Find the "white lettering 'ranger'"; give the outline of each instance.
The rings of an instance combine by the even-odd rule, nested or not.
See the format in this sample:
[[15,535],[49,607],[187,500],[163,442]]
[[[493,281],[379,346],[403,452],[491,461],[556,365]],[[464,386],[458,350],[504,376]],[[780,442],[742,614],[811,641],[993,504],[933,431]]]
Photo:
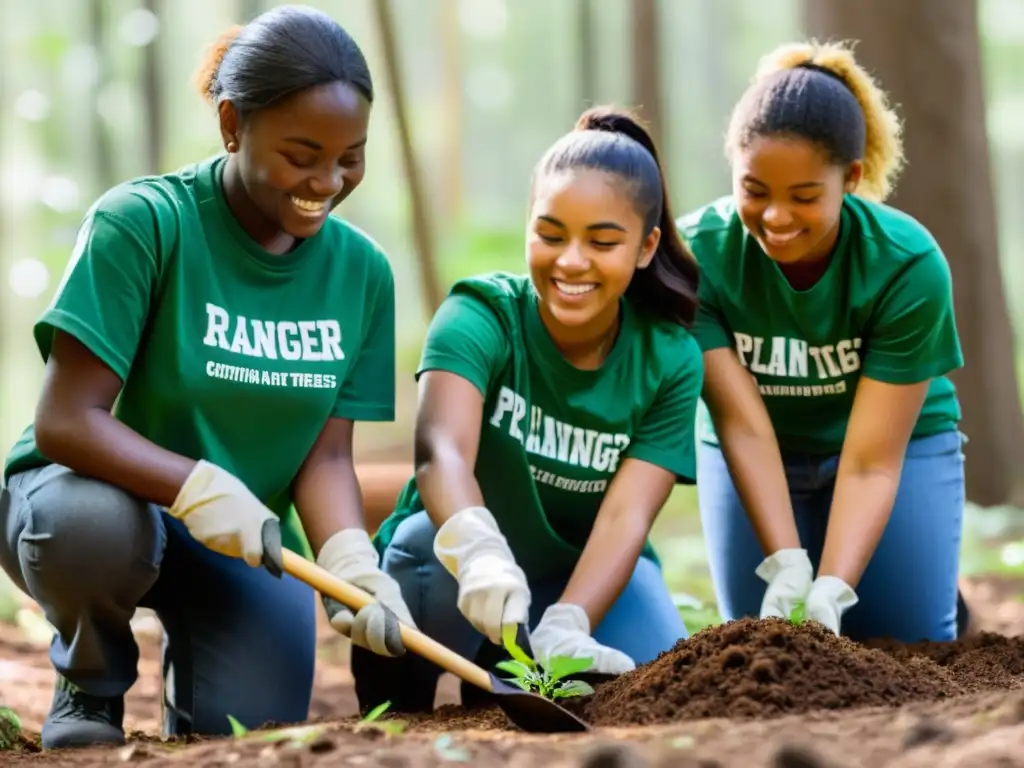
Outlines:
[[341,330],[339,322],[335,319],[291,321],[270,321],[246,318],[240,315],[232,317],[228,311],[211,303],[206,303],[207,327],[203,341],[205,345],[254,358],[293,361],[319,361],[324,362],[345,359],[341,346]]

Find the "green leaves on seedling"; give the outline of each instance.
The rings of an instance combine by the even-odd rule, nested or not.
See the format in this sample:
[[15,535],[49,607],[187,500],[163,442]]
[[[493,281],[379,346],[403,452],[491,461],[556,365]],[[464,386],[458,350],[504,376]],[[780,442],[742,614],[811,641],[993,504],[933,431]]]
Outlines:
[[232,733],[235,738],[241,738],[247,735],[248,729],[243,725],[232,715],[228,714],[227,718],[231,727]]
[[289,727],[263,732],[252,733],[232,715],[228,714],[227,718],[231,726],[233,736],[238,739],[249,738],[272,743],[284,741],[288,742],[289,746],[299,746],[313,742],[322,735],[326,727],[322,725],[308,725]]
[[375,707],[363,717],[355,727],[356,731],[363,729],[370,728],[376,729],[389,734],[397,735],[403,732],[405,728],[405,722],[400,720],[394,720],[380,721],[379,719],[387,710],[391,705],[391,701],[386,701]]
[[21,732],[21,721],[17,714],[9,708],[5,707],[0,707],[0,751],[3,751],[15,749],[19,744]]
[[528,692],[537,693],[548,699],[566,698],[592,694],[594,689],[584,681],[563,679],[588,670],[594,659],[557,656],[545,660],[543,670],[515,643],[516,627],[511,625],[503,628],[502,637],[504,647],[513,658],[498,663],[496,667],[514,676],[509,681]]
[[[327,730],[327,726],[320,724],[312,724],[281,728],[265,732],[252,733],[232,715],[228,714],[227,718],[231,726],[232,735],[236,738],[250,738],[272,743],[285,741],[291,746],[300,746],[317,740]],[[354,731],[371,728],[390,734],[401,734],[404,730],[406,722],[399,720],[378,721],[379,719],[391,705],[391,701],[386,701],[373,709],[356,724]],[[0,709],[0,715],[4,710]]]
[[790,612],[789,619],[792,624],[797,625],[801,624],[805,618],[805,606],[804,601],[800,600],[795,601],[793,610]]

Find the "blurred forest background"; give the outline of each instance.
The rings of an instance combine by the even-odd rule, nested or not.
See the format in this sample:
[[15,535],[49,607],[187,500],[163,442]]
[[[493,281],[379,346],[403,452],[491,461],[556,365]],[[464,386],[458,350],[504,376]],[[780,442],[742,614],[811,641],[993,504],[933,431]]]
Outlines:
[[[934,231],[952,263],[967,368],[956,378],[964,399],[971,506],[963,571],[1022,571],[1019,507],[1024,507],[1024,437],[1019,370],[1024,356],[1014,333],[1024,318],[1024,0],[470,0],[318,0],[307,3],[328,12],[353,33],[369,59],[379,94],[372,121],[367,178],[337,213],[369,231],[390,253],[399,292],[399,403],[396,423],[357,429],[359,456],[364,463],[408,459],[416,391],[412,377],[427,319],[453,279],[495,268],[522,270],[527,183],[536,158],[593,102],[638,105],[659,138],[677,215],[730,190],[721,141],[731,107],[753,75],[758,59],[779,43],[807,37],[857,39],[859,57],[888,87],[904,118],[910,163],[892,203],[914,214]],[[221,150],[215,116],[195,91],[193,75],[204,48],[225,28],[278,4],[257,0],[7,0],[0,7],[0,453],[4,454],[31,418],[43,371],[30,330],[60,280],[83,212],[105,188],[133,176],[170,171]],[[714,619],[693,488],[679,488],[658,524],[656,543],[692,626]]]

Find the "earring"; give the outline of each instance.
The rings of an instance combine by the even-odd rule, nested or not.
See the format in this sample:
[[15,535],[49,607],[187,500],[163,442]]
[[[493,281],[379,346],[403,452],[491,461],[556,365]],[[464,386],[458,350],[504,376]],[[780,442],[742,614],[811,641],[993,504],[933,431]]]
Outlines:
[[226,148],[227,152],[232,153],[236,152],[239,149],[237,144],[233,139],[227,143]]

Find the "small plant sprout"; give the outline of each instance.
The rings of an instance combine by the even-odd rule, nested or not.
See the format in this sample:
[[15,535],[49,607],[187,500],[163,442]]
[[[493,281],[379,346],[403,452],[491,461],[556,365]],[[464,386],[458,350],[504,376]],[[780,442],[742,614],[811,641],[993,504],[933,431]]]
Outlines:
[[20,740],[21,730],[21,722],[19,717],[12,709],[5,707],[0,707],[0,750],[11,750],[18,746]]
[[290,746],[296,747],[313,742],[321,736],[326,729],[323,725],[315,724],[287,727],[264,732],[251,732],[233,716],[228,713],[227,718],[231,726],[233,736],[237,739],[253,739],[270,743],[285,742]]
[[391,701],[386,701],[375,707],[362,718],[353,729],[357,731],[370,728],[394,735],[401,734],[405,728],[405,721],[397,720],[380,721],[379,719],[388,709],[391,705]]
[[504,628],[502,633],[503,645],[513,659],[498,662],[496,667],[514,676],[508,680],[525,691],[538,694],[549,699],[566,698],[592,694],[594,689],[586,682],[579,680],[568,680],[564,678],[586,671],[593,664],[593,659],[556,656],[542,661],[543,669],[520,648],[516,642],[516,627],[510,626]]
[[800,625],[805,620],[805,605],[803,600],[795,601],[794,606],[789,615],[790,622],[795,625]]

